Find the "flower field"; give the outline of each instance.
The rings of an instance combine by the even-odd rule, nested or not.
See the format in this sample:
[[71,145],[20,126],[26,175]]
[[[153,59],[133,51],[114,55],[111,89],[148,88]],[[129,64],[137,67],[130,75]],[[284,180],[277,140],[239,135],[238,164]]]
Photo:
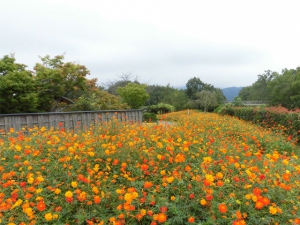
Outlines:
[[165,115],[165,119],[177,121],[171,124],[131,124],[114,121],[76,133],[66,131],[62,128],[58,130],[47,130],[43,128],[28,129],[29,135],[11,130],[9,134],[0,136],[0,224],[18,225],[39,224],[145,224],[225,224],[241,225],[248,224],[254,225],[263,224],[300,224],[300,173],[299,150],[287,137],[240,120],[215,114],[182,111]]

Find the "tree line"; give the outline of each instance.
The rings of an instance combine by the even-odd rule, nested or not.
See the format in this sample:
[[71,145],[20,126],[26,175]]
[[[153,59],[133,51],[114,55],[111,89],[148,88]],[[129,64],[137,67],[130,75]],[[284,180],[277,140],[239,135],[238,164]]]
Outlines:
[[258,79],[250,86],[245,87],[240,91],[238,96],[241,100],[245,101],[258,100],[269,101],[269,104],[274,106],[279,105],[291,109],[300,108],[300,66],[295,69],[283,69],[280,73],[269,70],[266,71],[262,74],[258,75]]
[[159,109],[174,110],[179,110],[190,108],[201,109],[205,111],[212,110],[225,101],[225,97],[220,89],[205,83],[196,77],[189,79],[186,85],[186,89],[178,89],[170,86],[169,84],[165,86],[159,85],[149,85],[141,83],[137,78],[133,78],[131,74],[123,74],[116,80],[110,80],[99,85],[97,78],[89,79],[86,77],[91,73],[85,66],[72,62],[64,62],[64,55],[59,55],[52,58],[48,55],[44,57],[40,57],[41,62],[35,64],[33,70],[28,70],[26,65],[17,63],[14,55],[5,55],[0,61],[0,114],[45,112],[58,111],[79,111],[102,110],[112,110],[136,108],[143,108],[154,111]]

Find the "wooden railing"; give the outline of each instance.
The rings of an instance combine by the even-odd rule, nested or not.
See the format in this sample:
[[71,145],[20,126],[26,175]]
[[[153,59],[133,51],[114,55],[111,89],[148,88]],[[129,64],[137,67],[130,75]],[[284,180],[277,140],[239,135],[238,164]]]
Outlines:
[[[269,101],[242,101],[244,105],[253,106],[267,104],[269,104]],[[224,103],[232,103],[228,101],[227,101]]]
[[269,104],[269,101],[244,101],[242,102],[246,105],[258,105]]
[[78,129],[87,128],[93,124],[106,122],[113,118],[117,118],[119,121],[138,122],[142,122],[142,110],[104,110],[100,111],[87,111],[65,112],[38,113],[18,114],[0,114],[0,133],[7,133],[12,127],[15,131],[19,131],[25,128],[44,127],[48,129],[52,127],[55,129],[59,127],[62,127],[69,130],[72,129]]

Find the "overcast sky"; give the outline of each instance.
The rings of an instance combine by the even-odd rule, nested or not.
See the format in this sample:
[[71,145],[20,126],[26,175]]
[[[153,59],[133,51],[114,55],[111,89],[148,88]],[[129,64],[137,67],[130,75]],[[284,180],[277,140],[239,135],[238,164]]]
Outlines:
[[257,75],[269,70],[280,72],[285,68],[291,69],[300,66],[300,0],[184,0],[50,0],[0,0],[0,57],[14,52],[17,62],[28,65],[28,69],[32,70],[35,63],[40,62],[39,56],[49,55],[53,56],[65,54],[65,61],[75,62],[84,65],[90,70],[91,74],[88,78],[98,78],[99,84],[118,79],[119,75],[132,73],[133,77],[137,76],[142,83],[165,85],[169,84],[174,87],[184,86],[190,78],[197,77],[204,82],[221,88],[234,86],[238,87],[250,85],[257,80]]

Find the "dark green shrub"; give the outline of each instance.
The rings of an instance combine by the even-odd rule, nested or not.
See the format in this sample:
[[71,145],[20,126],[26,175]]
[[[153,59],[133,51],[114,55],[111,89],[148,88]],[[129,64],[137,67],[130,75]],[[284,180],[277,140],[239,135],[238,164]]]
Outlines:
[[143,121],[146,122],[157,122],[158,119],[155,113],[151,113],[145,112],[143,114]]

